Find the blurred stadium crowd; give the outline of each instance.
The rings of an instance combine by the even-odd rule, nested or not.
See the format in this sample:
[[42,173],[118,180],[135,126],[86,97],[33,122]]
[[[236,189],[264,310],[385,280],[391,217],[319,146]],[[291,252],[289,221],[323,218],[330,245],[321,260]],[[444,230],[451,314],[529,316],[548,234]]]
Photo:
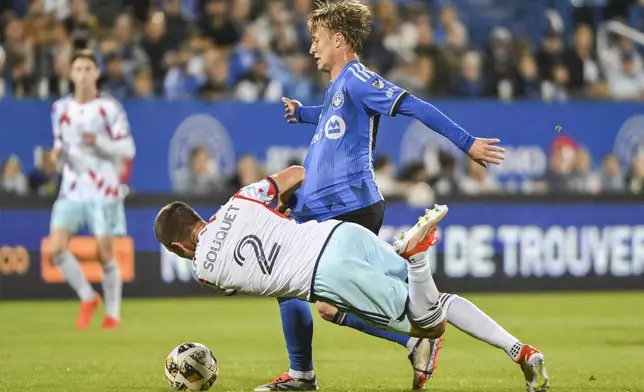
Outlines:
[[[315,7],[314,0],[0,0],[0,98],[32,98],[51,99],[71,92],[68,61],[74,48],[91,48],[97,56],[102,71],[101,88],[119,99],[165,98],[171,100],[202,99],[208,100],[277,101],[284,95],[309,103],[323,99],[329,76],[316,71],[308,51],[311,39],[306,29],[307,14]],[[487,0],[482,2],[520,11],[519,5],[538,6],[536,16],[526,8],[512,26],[492,25],[482,37],[478,28],[470,32],[478,0],[371,0],[375,16],[370,40],[361,59],[367,66],[414,94],[425,98],[444,97],[563,101],[573,98],[627,100],[644,100],[644,68],[639,47],[628,38],[612,36],[598,29],[602,20],[618,18],[641,30],[644,25],[644,0]],[[604,156],[596,169],[586,150],[571,139],[553,143],[548,174],[544,178],[523,183],[519,190],[524,193],[569,192],[592,194],[606,192],[641,194],[644,190],[644,160],[640,156],[623,166],[615,155]],[[376,177],[385,196],[422,204],[444,194],[482,194],[506,192],[491,173],[471,164],[464,167],[448,154],[440,154],[440,173],[429,173],[422,161],[399,169],[384,155],[376,160]],[[191,163],[175,188],[175,192],[203,194],[251,183],[265,174],[252,156],[240,157],[237,175],[231,179],[222,179],[209,168],[210,151],[197,147],[191,155]],[[17,156],[5,158],[0,174],[0,193],[54,195],[60,175],[44,150],[33,172],[24,174]],[[536,32],[516,28],[536,19],[543,21]]]
[[[326,89],[327,76],[316,71],[308,52],[310,37],[306,29],[307,15],[316,4],[311,0],[0,0],[0,97],[55,97],[70,91],[68,63],[73,48],[91,48],[99,59],[104,74],[102,87],[117,98],[218,99],[231,98],[246,101],[277,101],[283,95],[307,101],[321,97]],[[475,7],[483,0],[371,0],[375,16],[371,38],[361,59],[373,69],[418,96],[476,98],[485,97],[563,100],[573,97],[644,99],[644,72],[641,55],[632,41],[625,38],[614,41],[594,32],[602,19],[596,17],[597,11],[611,10],[611,17],[620,17],[641,28],[644,0],[537,0],[525,1],[485,0],[486,5],[498,3],[499,10],[520,10],[522,4],[541,4],[535,11],[540,15],[518,16],[513,24],[526,24],[535,18],[545,21],[528,31],[500,26],[493,27],[486,38],[480,37],[480,28],[470,33],[467,21],[475,25]],[[560,8],[563,3],[571,6],[558,12],[550,3]]]

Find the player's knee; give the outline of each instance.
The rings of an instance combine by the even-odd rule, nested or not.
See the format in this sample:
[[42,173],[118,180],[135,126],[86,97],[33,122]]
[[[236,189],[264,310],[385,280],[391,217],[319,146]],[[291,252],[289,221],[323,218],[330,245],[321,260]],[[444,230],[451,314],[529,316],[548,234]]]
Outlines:
[[56,257],[63,254],[68,251],[68,247],[67,244],[60,242],[57,243],[52,241],[51,252],[53,257]]
[[324,320],[329,321],[333,321],[336,314],[337,314],[338,310],[334,306],[321,302],[317,302],[316,305],[319,314]]
[[111,238],[107,237],[101,237],[97,239],[98,245],[98,252],[99,260],[103,263],[110,262],[113,258],[113,242]]
[[50,235],[51,251],[52,256],[55,258],[60,255],[68,251],[69,234],[63,231],[59,230],[53,230]]

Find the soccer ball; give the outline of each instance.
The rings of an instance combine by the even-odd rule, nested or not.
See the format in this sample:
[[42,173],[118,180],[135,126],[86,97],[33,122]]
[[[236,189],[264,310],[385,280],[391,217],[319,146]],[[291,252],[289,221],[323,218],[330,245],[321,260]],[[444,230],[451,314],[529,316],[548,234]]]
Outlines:
[[165,375],[171,387],[176,390],[205,391],[209,389],[216,381],[218,374],[218,362],[210,350],[202,344],[198,343],[183,343],[171,351],[166,359],[165,368]]

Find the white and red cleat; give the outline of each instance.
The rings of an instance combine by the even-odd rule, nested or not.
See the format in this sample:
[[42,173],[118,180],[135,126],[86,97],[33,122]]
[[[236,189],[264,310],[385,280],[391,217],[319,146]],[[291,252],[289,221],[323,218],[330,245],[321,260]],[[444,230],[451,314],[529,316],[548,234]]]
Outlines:
[[545,392],[549,387],[549,378],[544,363],[544,356],[540,351],[529,345],[523,345],[522,349],[516,362],[520,365],[525,377],[526,385],[526,392]]
[[438,242],[438,238],[435,237],[436,228],[439,222],[444,218],[448,211],[447,205],[435,205],[432,210],[426,210],[425,215],[421,216],[415,225],[395,239],[394,244],[395,251],[402,257],[411,262],[425,258],[427,250]]
[[442,336],[440,338],[431,340],[427,339],[420,339],[416,344],[408,357],[412,365],[414,375],[412,389],[415,390],[419,390],[424,389],[426,383],[433,375],[433,373],[437,367],[438,355],[441,349]]

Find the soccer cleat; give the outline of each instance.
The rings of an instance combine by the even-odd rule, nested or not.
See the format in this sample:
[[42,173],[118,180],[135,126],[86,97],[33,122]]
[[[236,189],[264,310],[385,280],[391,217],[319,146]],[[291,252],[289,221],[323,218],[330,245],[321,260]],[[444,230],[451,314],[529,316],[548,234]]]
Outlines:
[[119,327],[120,325],[120,320],[116,318],[108,316],[106,316],[103,321],[101,328],[104,330],[115,329]]
[[91,322],[94,311],[96,310],[100,303],[100,297],[98,293],[95,293],[93,300],[89,301],[82,301],[80,305],[80,312],[77,319],[76,325],[77,329],[81,330],[87,328]]
[[549,387],[549,378],[544,363],[544,356],[540,351],[528,345],[523,345],[521,352],[517,361],[523,371],[526,383],[526,392],[545,392]]
[[414,373],[413,384],[412,388],[415,390],[419,390],[424,388],[425,384],[432,376],[437,364],[438,356],[443,338],[440,338],[431,340],[427,339],[419,339],[408,357],[412,365]]
[[283,391],[316,391],[319,389],[315,377],[311,380],[303,379],[293,379],[288,373],[284,373],[268,384],[258,386],[254,390],[254,392]]
[[411,262],[425,258],[427,250],[438,242],[438,238],[435,237],[436,228],[438,224],[448,212],[448,207],[445,205],[435,205],[432,210],[426,210],[425,215],[421,216],[415,225],[395,239],[394,244],[395,251],[402,257]]

